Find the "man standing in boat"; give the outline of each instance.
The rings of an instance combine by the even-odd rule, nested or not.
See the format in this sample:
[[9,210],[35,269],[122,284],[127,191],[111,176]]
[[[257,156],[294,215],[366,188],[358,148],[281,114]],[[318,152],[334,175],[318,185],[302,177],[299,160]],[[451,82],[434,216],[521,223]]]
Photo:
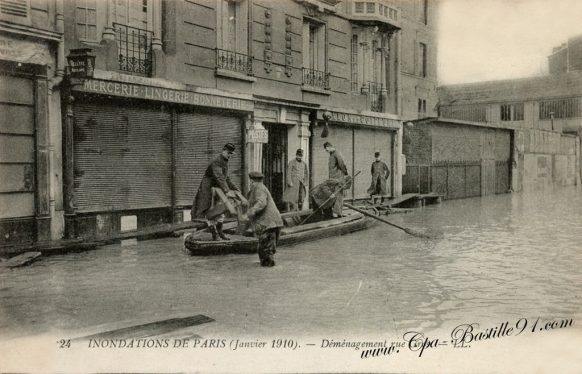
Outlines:
[[259,240],[259,245],[258,252],[261,266],[266,266],[270,267],[275,265],[274,256],[276,250],[276,246],[283,223],[280,213],[277,208],[270,193],[267,188],[263,183],[263,174],[257,171],[249,172],[249,177],[251,181],[250,190],[248,194],[249,210],[241,216],[241,221],[250,221],[251,226],[255,234]]
[[346,176],[348,176],[347,168],[340,153],[335,148],[330,142],[326,142],[323,144],[325,151],[329,153],[329,159],[328,163],[329,173],[329,179],[336,180],[340,186],[336,192],[335,190],[335,202],[332,209],[332,214],[334,218],[343,216],[342,209],[343,211],[343,206],[344,190],[346,182]]
[[375,200],[374,195],[381,195],[381,203],[383,203],[385,194],[387,196],[387,180],[390,175],[390,170],[386,164],[380,158],[380,152],[375,152],[375,160],[371,166],[371,171],[372,179],[370,187],[367,191],[371,198],[371,202],[374,206]]
[[282,200],[289,205],[289,210],[302,210],[303,206],[303,202],[305,198],[309,179],[309,172],[307,164],[302,160],[303,154],[303,149],[297,149],[295,159],[289,162],[287,172],[287,186]]
[[236,147],[231,143],[227,143],[223,148],[221,154],[212,159],[206,170],[194,200],[191,212],[192,218],[202,218],[207,220],[208,227],[214,240],[218,240],[219,237],[224,240],[230,240],[223,232],[224,210],[220,209],[211,209],[212,195],[212,187],[220,188],[225,193],[228,198],[236,198],[236,191],[241,191],[231,181],[229,177],[228,164],[229,159],[234,154]]

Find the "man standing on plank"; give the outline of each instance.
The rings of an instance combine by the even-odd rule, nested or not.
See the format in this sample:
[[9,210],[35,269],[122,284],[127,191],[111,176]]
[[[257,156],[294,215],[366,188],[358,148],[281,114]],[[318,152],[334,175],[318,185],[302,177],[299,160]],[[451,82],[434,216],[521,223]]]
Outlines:
[[381,195],[381,203],[383,203],[385,194],[387,196],[387,180],[390,175],[390,170],[386,164],[380,160],[380,152],[375,152],[375,161],[372,163],[371,168],[372,179],[370,187],[367,191],[371,198],[371,202],[374,206],[375,200],[374,195]]
[[[323,146],[325,150],[329,153],[329,159],[328,163],[329,173],[329,179],[337,180],[341,187],[345,182],[345,178],[348,174],[347,168],[340,153],[336,151],[335,147],[329,142],[325,142]],[[335,192],[335,202],[332,209],[332,214],[334,218],[343,216],[342,212],[343,208],[344,189],[340,187],[340,190]]]
[[289,162],[287,172],[287,186],[283,197],[283,201],[289,204],[289,210],[302,210],[303,206],[303,202],[305,198],[309,179],[309,172],[307,164],[302,160],[303,154],[303,150],[299,148],[296,152],[296,158]]

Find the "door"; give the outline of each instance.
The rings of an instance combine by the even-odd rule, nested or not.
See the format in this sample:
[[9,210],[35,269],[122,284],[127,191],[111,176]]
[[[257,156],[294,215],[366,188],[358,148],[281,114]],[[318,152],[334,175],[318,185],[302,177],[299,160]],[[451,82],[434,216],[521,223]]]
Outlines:
[[[13,219],[33,221],[35,214],[35,133],[34,110],[34,82],[29,79],[6,75],[0,77],[0,217],[0,223],[6,219],[8,224]],[[34,225],[19,226],[19,230],[30,230],[22,236],[28,240],[34,237]],[[19,239],[12,236],[12,230],[2,231],[2,243]]]
[[282,200],[285,184],[285,173],[287,162],[287,126],[279,124],[263,124],[268,131],[268,143],[263,144],[263,156],[262,171],[265,177],[264,182],[266,186],[269,190],[276,204],[281,209],[285,208]]

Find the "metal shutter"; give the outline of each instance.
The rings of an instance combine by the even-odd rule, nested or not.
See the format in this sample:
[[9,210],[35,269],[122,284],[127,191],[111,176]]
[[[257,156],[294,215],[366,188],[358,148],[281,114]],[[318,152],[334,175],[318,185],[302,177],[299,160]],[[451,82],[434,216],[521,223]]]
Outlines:
[[231,181],[240,188],[242,180],[242,161],[243,157],[241,120],[237,117],[215,114],[185,112],[178,115],[176,135],[176,206],[187,206],[191,205],[210,160],[221,152],[226,143],[231,142],[238,148],[229,161],[229,170]]
[[0,219],[22,217],[31,217],[35,215],[35,136],[34,107],[34,95],[33,80],[12,76],[0,76],[0,177]]
[[[356,199],[365,198],[369,197],[367,191],[371,182],[371,172],[370,174],[371,165],[374,160],[374,153],[378,150],[381,154],[381,159],[389,166],[392,176],[392,135],[389,131],[365,128],[354,128],[354,137],[355,141],[354,148],[355,152],[354,165],[354,172],[361,170],[361,174],[354,180],[354,195]],[[387,182],[388,193],[390,193],[390,186],[391,176]]]
[[172,139],[170,115],[162,106],[149,104],[145,105],[108,103],[95,101],[90,103],[80,103],[75,105],[74,149],[76,204],[79,212],[88,212],[122,210],[167,207],[171,206],[171,143]]
[[[328,164],[329,154],[323,149],[323,144],[327,141],[333,144],[338,152],[342,155],[349,174],[353,176],[353,152],[352,131],[352,127],[343,127],[336,125],[329,125],[329,134],[327,138],[321,138],[322,126],[316,128],[313,140],[313,154],[311,155],[313,162],[312,166],[313,170],[313,177],[314,185],[320,184],[329,178],[329,174]],[[347,197],[351,198],[352,194],[351,189],[347,193]]]

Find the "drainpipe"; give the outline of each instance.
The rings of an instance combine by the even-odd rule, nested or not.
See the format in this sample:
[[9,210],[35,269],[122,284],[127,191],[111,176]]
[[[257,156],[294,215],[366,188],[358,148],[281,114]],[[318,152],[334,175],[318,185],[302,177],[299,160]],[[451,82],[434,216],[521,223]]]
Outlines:
[[49,87],[49,95],[51,95],[53,87],[58,87],[62,81],[64,76],[65,63],[64,26],[64,13],[63,0],[56,0],[56,31],[61,34],[61,39],[60,39],[57,51],[57,64],[55,73],[54,77],[50,79],[48,89]]

